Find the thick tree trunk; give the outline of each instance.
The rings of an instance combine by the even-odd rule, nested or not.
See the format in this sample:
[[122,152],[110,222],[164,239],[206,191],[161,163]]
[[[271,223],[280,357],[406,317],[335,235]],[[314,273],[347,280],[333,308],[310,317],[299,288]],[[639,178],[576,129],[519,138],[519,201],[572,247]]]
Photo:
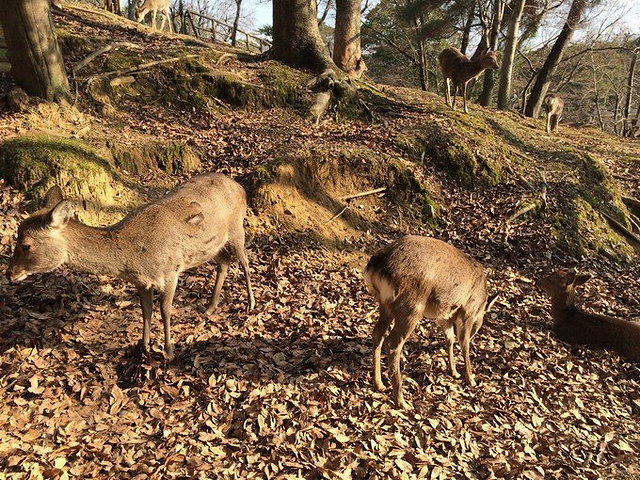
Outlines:
[[3,29],[8,50],[8,57],[12,67],[11,71],[18,84],[30,95],[36,95],[50,101],[56,101],[70,98],[70,93],[68,79],[64,68],[62,56],[56,38],[50,10],[50,0],[4,0],[0,20]]
[[115,14],[120,15],[122,14],[120,4],[120,0],[106,0],[105,2],[105,6],[107,10]]
[[360,77],[366,68],[361,53],[361,39],[360,34],[361,20],[360,18],[361,0],[336,0],[336,16],[334,36],[334,45],[333,60],[337,66],[351,76]]
[[524,10],[526,0],[516,0],[510,19],[502,61],[498,93],[497,106],[499,110],[508,110],[511,96],[511,84],[513,72],[513,67],[519,38],[520,23]]
[[273,58],[287,65],[297,68],[304,68],[320,72],[335,67],[325,48],[318,27],[316,5],[315,0],[273,0],[273,39],[272,54]]
[[581,19],[586,8],[587,0],[573,0],[566,22],[563,28],[538,74],[525,108],[525,115],[529,117],[537,117],[539,113],[543,100],[549,88],[552,76],[561,60],[565,50],[571,39],[574,31]]
[[[502,29],[502,27],[505,5],[505,0],[494,0],[494,11],[492,17],[492,23],[488,42],[490,50],[497,50],[499,41],[499,34]],[[478,100],[478,102],[483,106],[490,106],[492,94],[495,83],[495,70],[489,69],[484,73],[483,90]]]
[[476,2],[474,1],[470,7],[468,14],[462,34],[460,49],[461,53],[465,54],[469,44],[470,36],[471,29],[475,18]]

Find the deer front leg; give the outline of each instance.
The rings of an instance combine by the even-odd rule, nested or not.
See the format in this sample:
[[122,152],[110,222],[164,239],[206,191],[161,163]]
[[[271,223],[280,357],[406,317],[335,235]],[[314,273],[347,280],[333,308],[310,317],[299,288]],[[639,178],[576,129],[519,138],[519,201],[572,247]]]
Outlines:
[[141,304],[143,319],[143,325],[142,348],[144,354],[148,353],[149,349],[150,335],[150,325],[152,313],[153,292],[152,289],[142,288],[144,287],[138,287],[137,289]]
[[468,113],[468,111],[466,101],[466,94],[467,82],[463,83],[461,87],[462,93],[463,102],[464,112],[467,113]]
[[163,320],[165,343],[165,353],[168,360],[172,360],[174,356],[174,347],[171,341],[170,328],[170,322],[172,311],[172,304],[177,284],[178,276],[177,274],[166,282],[164,290],[161,294],[161,315]]

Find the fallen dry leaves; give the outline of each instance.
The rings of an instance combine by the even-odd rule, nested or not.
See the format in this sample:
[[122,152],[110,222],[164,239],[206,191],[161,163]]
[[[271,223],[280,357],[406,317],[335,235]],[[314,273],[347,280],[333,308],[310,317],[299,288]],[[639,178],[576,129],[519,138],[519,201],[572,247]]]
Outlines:
[[[556,266],[578,266],[596,277],[580,294],[587,308],[628,318],[640,316],[639,263],[617,263],[600,256],[574,260],[548,246],[549,227],[544,218],[523,220],[507,231],[505,221],[529,190],[516,178],[486,191],[468,192],[446,182],[427,163],[422,174],[440,187],[444,208],[441,226],[431,233],[471,253],[485,265],[492,291],[500,292],[500,301],[473,342],[472,357],[479,385],[475,390],[448,375],[442,336],[435,325],[424,322],[405,346],[405,395],[414,405],[413,411],[397,411],[387,395],[372,389],[370,336],[378,309],[364,288],[360,273],[371,251],[401,232],[391,224],[337,250],[313,241],[301,232],[256,232],[249,252],[258,308],[248,313],[239,269],[232,267],[219,311],[209,318],[203,315],[211,291],[212,265],[184,273],[176,294],[173,333],[177,358],[169,364],[155,361],[149,381],[131,386],[123,376],[141,332],[141,316],[133,288],[119,281],[62,270],[32,277],[14,286],[0,279],[0,478],[60,479],[73,478],[319,478],[338,479],[361,478],[559,478],[638,478],[640,442],[640,382],[638,366],[624,363],[614,354],[567,347],[551,335],[547,300],[532,285],[540,273]],[[391,92],[420,107],[373,125],[329,122],[314,128],[290,111],[231,111],[209,118],[150,106],[105,119],[89,111],[97,127],[122,138],[140,131],[166,138],[189,140],[205,153],[206,168],[240,176],[289,149],[364,146],[401,157],[393,136],[442,108],[441,101],[399,88]],[[12,187],[0,184],[1,254],[8,257],[25,201]],[[625,158],[630,147],[606,156],[609,165],[633,194],[640,191],[638,166]],[[18,114],[0,127],[3,133],[15,134],[24,127]],[[567,132],[561,141],[578,146],[588,137],[577,131]],[[554,199],[552,172],[548,172],[549,198]],[[156,315],[152,331],[160,339],[160,323]],[[153,358],[160,357],[161,345],[155,343]]]

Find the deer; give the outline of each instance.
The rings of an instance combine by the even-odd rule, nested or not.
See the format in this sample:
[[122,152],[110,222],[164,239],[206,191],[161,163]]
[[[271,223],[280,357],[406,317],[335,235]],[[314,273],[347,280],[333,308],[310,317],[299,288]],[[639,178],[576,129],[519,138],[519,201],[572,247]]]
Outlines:
[[551,302],[551,312],[553,320],[553,331],[559,339],[571,345],[584,345],[590,348],[614,351],[630,362],[640,362],[640,322],[626,320],[610,316],[585,312],[576,306],[576,287],[585,284],[592,276],[588,274],[578,274],[573,271],[565,269],[559,269],[537,282],[538,287],[550,296]]
[[[439,56],[439,61],[445,82],[445,103],[455,111],[456,92],[460,89],[463,100],[464,112],[468,113],[466,101],[466,91],[468,82],[477,77],[483,72],[488,69],[499,69],[498,52],[486,49],[480,53],[477,59],[470,59],[457,49],[452,47],[442,51]],[[451,83],[454,88],[453,95],[453,99],[451,99]]]
[[160,12],[162,16],[161,26],[159,30],[162,31],[164,28],[165,21],[168,21],[169,31],[174,32],[170,15],[169,0],[143,0],[143,3],[134,9],[135,17],[138,23],[142,22],[147,14],[147,13],[151,12],[151,24],[153,29],[157,29],[156,18],[156,13]]
[[564,101],[560,95],[556,93],[545,95],[543,102],[543,107],[546,113],[546,131],[548,135],[556,132],[558,127],[559,121],[561,120],[564,106]]
[[433,319],[443,331],[445,336],[451,373],[454,378],[459,378],[453,349],[456,336],[462,351],[465,367],[465,378],[469,385],[476,386],[470,359],[470,342],[481,326],[486,312],[490,310],[496,300],[496,295],[488,296],[486,279],[482,267],[477,261],[448,243],[431,237],[407,235],[375,252],[369,260],[364,271],[364,278],[368,291],[379,301],[379,318],[372,331],[373,349],[373,384],[378,391],[384,391],[380,365],[382,344],[386,336],[388,342],[389,366],[394,401],[400,409],[412,408],[403,398],[400,365],[403,346],[421,319],[426,318]]
[[136,288],[141,304],[143,321],[142,354],[148,356],[154,289],[159,292],[161,317],[164,325],[164,352],[168,360],[173,359],[174,347],[171,341],[170,328],[173,300],[179,276],[183,271],[212,260],[217,264],[213,294],[205,313],[210,316],[218,305],[221,289],[226,277],[232,254],[237,257],[244,273],[248,300],[248,310],[255,308],[245,243],[245,234],[243,224],[247,207],[245,191],[242,186],[230,178],[220,174],[205,174],[192,178],[168,194],[131,212],[116,224],[106,227],[94,227],[86,225],[72,217],[72,200],[63,198],[61,187],[54,185],[45,195],[44,207],[34,213],[19,225],[16,245],[5,275],[12,282],[21,281],[30,275],[49,272],[65,265],[84,272],[116,276],[132,283]]

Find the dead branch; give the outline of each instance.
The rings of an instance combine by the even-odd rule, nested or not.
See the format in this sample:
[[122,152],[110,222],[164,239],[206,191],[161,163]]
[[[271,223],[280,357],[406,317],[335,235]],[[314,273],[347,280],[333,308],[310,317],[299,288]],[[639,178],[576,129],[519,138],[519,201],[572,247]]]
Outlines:
[[622,196],[621,198],[626,205],[631,206],[636,208],[640,208],[640,200],[637,199],[633,197],[627,196]]
[[96,58],[101,55],[116,48],[123,47],[132,49],[137,50],[143,50],[143,47],[141,45],[129,42],[114,42],[103,47],[93,52],[75,64],[72,68],[72,74],[75,75],[78,71],[86,66]]
[[325,225],[327,225],[332,222],[344,213],[347,209],[349,205],[350,204],[348,204],[344,206],[342,210],[335,215],[329,220],[326,223],[325,221]]
[[339,199],[344,200],[349,201],[355,198],[358,198],[383,192],[387,190],[387,187],[382,187],[375,189],[371,190],[350,195],[342,197]]
[[635,242],[640,247],[640,237],[628,229],[621,223],[609,215],[604,212],[600,212],[603,217],[610,223],[613,228],[617,230],[629,239]]
[[136,73],[154,66],[164,64],[171,63],[191,58],[196,58],[201,55],[196,54],[191,54],[178,57],[174,57],[145,63],[130,68],[105,72],[88,77],[86,80],[90,81],[111,76],[124,76],[132,73]]

